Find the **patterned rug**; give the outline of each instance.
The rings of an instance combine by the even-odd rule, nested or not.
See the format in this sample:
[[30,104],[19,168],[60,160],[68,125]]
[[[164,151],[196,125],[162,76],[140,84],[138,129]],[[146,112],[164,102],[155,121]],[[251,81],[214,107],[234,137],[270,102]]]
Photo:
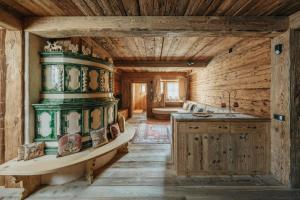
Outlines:
[[142,123],[137,126],[136,132],[134,137],[132,141],[132,143],[137,144],[170,144],[171,142],[171,137],[170,132],[169,125],[161,124],[154,124]]

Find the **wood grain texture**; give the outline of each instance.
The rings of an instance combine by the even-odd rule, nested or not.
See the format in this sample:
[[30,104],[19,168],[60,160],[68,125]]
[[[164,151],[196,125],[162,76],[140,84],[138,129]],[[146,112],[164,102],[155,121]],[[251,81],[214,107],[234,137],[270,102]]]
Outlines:
[[[4,163],[5,161],[5,137],[4,126],[5,106],[5,98],[6,78],[6,72],[5,53],[5,31],[4,29],[0,29],[0,164]],[[0,177],[0,186],[3,186],[5,182],[4,177]]]
[[[147,109],[147,105],[146,96],[147,92],[148,91],[142,92],[142,87],[143,83],[137,83],[133,84],[133,111],[136,110],[141,110],[146,111]],[[145,87],[147,86],[145,83],[143,87],[147,88]]]
[[69,15],[80,16],[99,16],[103,15],[108,16],[121,16],[134,16],[138,15],[145,16],[211,16],[267,16],[271,15],[276,16],[288,16],[300,9],[300,2],[296,0],[223,0],[182,0],[178,1],[174,0],[62,0],[25,1],[13,0],[0,0],[0,5],[14,14],[20,17],[31,16],[65,16]]
[[239,17],[207,16],[146,16],[126,16],[128,17],[109,16],[105,17],[99,16],[95,17],[91,16],[82,17],[84,16],[66,16],[64,17],[34,17],[26,19],[24,29],[29,32],[43,37],[52,38],[58,38],[82,36],[99,37],[103,37],[148,36],[186,36],[190,37],[197,36],[207,36],[211,37],[216,36],[256,37],[271,37],[287,30],[288,28],[289,22],[287,17],[272,16],[250,17],[252,16]]
[[174,149],[171,151],[176,155],[173,155],[175,168],[178,175],[217,175],[256,174],[269,174],[269,135],[269,122],[257,121],[239,122],[238,120],[234,122],[178,122],[175,120],[173,125],[175,128],[173,133],[174,135]]
[[22,30],[22,24],[20,20],[16,17],[13,15],[12,15],[4,10],[0,8],[0,27],[10,30]]
[[270,39],[245,39],[233,47],[233,51],[231,54],[227,51],[220,54],[213,59],[206,68],[200,69],[190,75],[190,100],[195,101],[218,107],[221,107],[222,101],[228,108],[228,95],[223,96],[223,90],[236,90],[237,92],[236,96],[232,98],[232,104],[235,100],[239,104],[239,108],[234,108],[234,111],[265,117],[270,117],[270,83],[271,79],[270,46]]
[[113,90],[114,95],[117,95],[121,93],[121,77],[122,75],[120,71],[115,70],[113,78],[114,79]]
[[300,122],[299,118],[300,112],[300,83],[299,79],[300,75],[300,70],[299,68],[300,60],[299,56],[300,52],[300,32],[297,30],[291,30],[290,33],[290,93],[290,120],[291,118],[290,125],[290,131],[291,151],[290,149],[291,157],[291,172],[290,176],[291,182],[291,186],[294,187],[299,188],[300,186],[300,132],[299,134],[300,126]]
[[[271,122],[271,171],[279,180],[285,184],[290,184],[290,170],[291,164],[290,160],[291,156],[290,151],[291,142],[290,135],[290,100],[290,50],[290,32],[286,32],[286,33],[272,40],[272,79],[271,86],[272,90],[271,95],[271,114],[280,114],[285,116],[285,121],[278,121],[273,119]],[[273,49],[275,45],[280,43],[284,45],[284,50],[281,55],[276,55]]]
[[[24,89],[23,88],[24,84],[23,79],[23,34],[21,31],[6,31],[5,43],[5,47],[6,71],[6,76],[5,115],[5,152],[5,161],[9,161],[17,156],[17,147],[23,144],[23,124],[24,120],[23,109],[24,104],[23,99],[24,95],[23,94]],[[11,179],[6,179],[6,186],[15,186]]]

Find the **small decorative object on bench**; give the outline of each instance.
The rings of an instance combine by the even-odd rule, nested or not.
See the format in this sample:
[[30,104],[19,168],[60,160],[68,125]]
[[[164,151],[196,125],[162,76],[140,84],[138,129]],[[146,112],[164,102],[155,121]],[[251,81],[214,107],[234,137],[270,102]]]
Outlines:
[[125,118],[122,114],[118,114],[118,122],[120,131],[122,134],[125,130]]
[[120,133],[120,131],[119,124],[117,123],[114,124],[110,126],[110,131],[112,138],[113,139],[117,138]]
[[93,148],[96,148],[108,143],[107,133],[106,132],[106,128],[100,128],[102,129],[91,131],[90,133],[91,139],[92,137],[92,144]]
[[57,157],[60,157],[72,154],[80,151],[81,149],[81,138],[80,134],[76,134],[78,133],[74,134],[67,134],[61,137],[58,141],[58,150]]
[[35,143],[27,144],[23,145],[18,148],[18,154],[17,159],[18,161],[23,160],[30,160],[44,155],[45,142],[37,142]]

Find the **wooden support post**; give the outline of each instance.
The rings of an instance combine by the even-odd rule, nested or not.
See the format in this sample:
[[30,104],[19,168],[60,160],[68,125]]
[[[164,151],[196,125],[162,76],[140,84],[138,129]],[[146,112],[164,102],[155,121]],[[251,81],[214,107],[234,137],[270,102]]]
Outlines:
[[129,152],[128,149],[128,143],[127,143],[123,145],[118,149],[118,153],[120,153],[125,154]]
[[86,179],[90,185],[91,183],[92,185],[94,177],[94,173],[95,159],[90,159],[92,160],[88,160],[86,163]]
[[13,177],[15,182],[16,183],[20,183],[21,188],[23,188],[23,190],[21,194],[20,199],[22,200],[24,199],[37,190],[40,186],[41,180],[40,181],[40,176],[15,176]]

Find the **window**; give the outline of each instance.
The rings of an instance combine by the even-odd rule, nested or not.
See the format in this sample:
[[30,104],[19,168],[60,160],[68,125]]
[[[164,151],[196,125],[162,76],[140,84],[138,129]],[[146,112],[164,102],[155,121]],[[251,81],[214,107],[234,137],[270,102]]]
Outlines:
[[179,81],[177,80],[161,80],[160,85],[160,94],[164,94],[166,100],[169,101],[175,101],[179,100]]
[[166,84],[167,90],[167,99],[172,101],[173,100],[179,100],[179,85],[178,81],[173,81],[171,82],[166,82],[167,86]]

